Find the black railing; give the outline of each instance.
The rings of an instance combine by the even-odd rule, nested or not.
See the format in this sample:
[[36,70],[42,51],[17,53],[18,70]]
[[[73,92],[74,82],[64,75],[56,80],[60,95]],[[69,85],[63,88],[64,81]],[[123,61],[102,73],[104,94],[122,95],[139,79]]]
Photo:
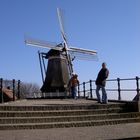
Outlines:
[[[10,83],[11,87],[9,86],[6,87],[5,82],[6,81],[2,79],[4,78],[0,78],[0,103],[5,103],[3,102],[7,101],[6,96],[4,93],[4,89],[7,89],[12,90],[13,96],[12,99],[14,102],[16,99],[20,99],[20,80],[16,81],[15,79],[11,80]],[[12,89],[11,88],[12,86]]]
[[[108,85],[109,82],[116,82],[117,86],[117,88],[106,88],[106,91],[111,91],[109,92],[113,91],[114,93],[114,91],[118,93],[118,99],[119,101],[122,100],[122,96],[121,96],[123,91],[136,92],[135,97],[136,99],[134,100],[139,100],[139,92],[140,94],[139,82],[140,78],[138,77],[133,78],[121,79],[122,78],[112,79],[106,80]],[[78,85],[78,96],[86,98],[88,97],[89,98],[93,98],[93,93],[97,92],[96,91],[96,90],[95,80],[90,80],[86,82],[84,82]],[[121,88],[121,82],[123,81],[134,81],[135,83],[136,88]],[[95,88],[93,88],[94,86]]]

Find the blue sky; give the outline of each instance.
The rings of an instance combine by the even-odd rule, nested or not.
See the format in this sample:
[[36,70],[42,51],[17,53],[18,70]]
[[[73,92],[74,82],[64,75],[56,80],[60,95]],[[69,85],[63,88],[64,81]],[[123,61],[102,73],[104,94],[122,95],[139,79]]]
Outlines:
[[79,75],[79,79],[81,82],[86,81],[90,79],[95,79],[101,67],[101,63],[105,61],[110,72],[109,78],[127,78],[131,77],[140,76],[140,14],[140,0],[11,0],[0,0],[0,77],[3,77],[5,79],[20,79],[26,82],[33,82],[37,83],[41,85],[42,84],[38,58],[37,51],[49,51],[46,49],[42,49],[33,47],[25,46],[24,41],[24,35],[27,35],[36,38],[52,42],[60,43],[62,41],[56,12],[56,8],[59,7],[63,9],[64,15],[65,29],[69,44],[75,47],[97,50],[98,52],[99,61],[90,61],[74,60],[74,71]]

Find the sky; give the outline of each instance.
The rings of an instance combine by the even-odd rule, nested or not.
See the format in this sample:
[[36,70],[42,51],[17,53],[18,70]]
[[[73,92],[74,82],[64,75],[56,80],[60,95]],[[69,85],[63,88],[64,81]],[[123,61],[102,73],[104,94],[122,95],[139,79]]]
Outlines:
[[80,82],[88,81],[90,79],[96,79],[98,73],[101,67],[102,62],[106,62],[110,73],[109,79],[114,79],[118,77],[123,78],[129,78],[137,76],[140,76],[140,14],[140,0],[0,0],[0,77],[7,79],[19,79],[25,82],[31,82],[36,83],[40,85],[42,84],[41,74],[39,64],[38,56],[37,52],[38,50],[46,52],[49,50],[34,47],[26,46],[24,42],[24,36],[28,36],[39,39],[44,40],[51,42],[61,43],[62,41],[57,15],[56,8],[58,7],[63,9],[65,30],[69,45],[76,47],[94,50],[97,50],[99,61],[91,61],[75,60],[73,63],[74,68],[74,72],[78,74]]

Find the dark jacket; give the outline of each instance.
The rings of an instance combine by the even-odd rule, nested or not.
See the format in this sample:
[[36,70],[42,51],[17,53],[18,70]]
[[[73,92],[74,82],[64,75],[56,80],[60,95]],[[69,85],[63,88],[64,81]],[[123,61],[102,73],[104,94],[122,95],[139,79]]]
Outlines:
[[98,85],[105,86],[106,82],[107,77],[108,79],[109,72],[107,68],[103,69],[103,67],[98,74],[96,81],[96,85]]

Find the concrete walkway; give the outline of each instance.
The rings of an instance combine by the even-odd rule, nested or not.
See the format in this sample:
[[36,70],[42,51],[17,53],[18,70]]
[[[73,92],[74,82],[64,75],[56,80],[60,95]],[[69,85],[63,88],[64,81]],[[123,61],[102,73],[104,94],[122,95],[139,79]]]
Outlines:
[[104,126],[88,127],[70,128],[63,128],[45,129],[27,130],[12,130],[0,131],[0,140],[101,140],[120,139],[126,139],[130,138],[135,139],[140,139],[140,123],[133,123],[131,124],[126,124],[112,125]]
[[[72,105],[76,105],[81,104],[79,105],[83,104],[81,105],[94,104],[100,104],[96,102],[98,101],[92,100],[80,99],[74,100],[76,99],[40,99],[30,100],[22,99],[24,100],[19,100],[12,102],[14,101],[3,103],[4,104],[0,104],[0,106],[38,106],[53,105],[60,105],[64,104],[65,105],[69,104]],[[117,104],[117,102],[110,102],[107,104]]]

